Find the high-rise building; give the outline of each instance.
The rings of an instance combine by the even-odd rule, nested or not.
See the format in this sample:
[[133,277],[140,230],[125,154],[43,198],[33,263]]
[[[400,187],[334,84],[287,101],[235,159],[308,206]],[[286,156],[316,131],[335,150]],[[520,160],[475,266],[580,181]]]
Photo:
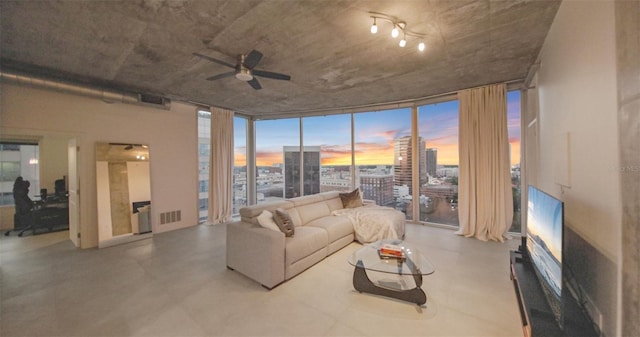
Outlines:
[[285,198],[291,198],[304,195],[316,194],[320,192],[320,146],[303,146],[303,160],[304,164],[303,171],[303,182],[304,194],[300,194],[300,147],[296,146],[283,146],[284,164],[284,181],[285,179],[284,192]]
[[[412,146],[412,140],[411,136],[406,136],[394,139],[394,185],[399,186],[405,185],[408,186],[409,192],[412,195],[412,157],[413,153]],[[419,182],[420,186],[424,185],[427,181],[426,173],[426,159],[425,142],[422,137],[418,137]]]
[[426,151],[426,166],[427,174],[432,177],[436,177],[437,163],[437,148],[427,148]]
[[363,194],[363,199],[374,200],[377,205],[384,206],[393,205],[394,199],[394,183],[392,175],[360,175],[360,190]]

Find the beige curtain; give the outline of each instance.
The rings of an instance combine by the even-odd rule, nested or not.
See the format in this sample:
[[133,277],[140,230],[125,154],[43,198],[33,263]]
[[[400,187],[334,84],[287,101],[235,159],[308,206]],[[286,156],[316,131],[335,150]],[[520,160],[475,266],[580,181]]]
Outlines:
[[512,223],[513,211],[506,105],[506,85],[500,84],[466,90],[458,93],[460,111],[459,122],[459,214],[460,229],[455,233],[469,237],[475,237],[483,241],[492,240],[502,242]]
[[210,224],[218,224],[230,221],[231,219],[233,203],[232,194],[232,187],[233,181],[232,176],[234,156],[233,133],[233,120],[234,112],[217,108],[211,108],[211,150],[209,176],[209,200],[208,215]]

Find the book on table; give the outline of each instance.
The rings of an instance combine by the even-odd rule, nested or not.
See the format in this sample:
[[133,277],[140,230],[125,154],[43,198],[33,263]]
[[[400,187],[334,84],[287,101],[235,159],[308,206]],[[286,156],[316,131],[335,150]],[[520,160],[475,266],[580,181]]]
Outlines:
[[397,258],[401,259],[406,257],[405,256],[402,247],[397,245],[391,244],[384,244],[379,248],[379,253],[380,257],[387,258]]

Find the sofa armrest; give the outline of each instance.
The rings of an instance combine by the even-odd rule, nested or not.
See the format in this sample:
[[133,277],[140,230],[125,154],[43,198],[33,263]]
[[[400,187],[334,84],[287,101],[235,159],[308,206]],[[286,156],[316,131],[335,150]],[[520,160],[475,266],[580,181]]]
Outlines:
[[226,260],[227,267],[237,271],[260,283],[267,288],[272,288],[285,280],[285,236],[283,232],[278,232],[245,222],[240,221],[227,224]]

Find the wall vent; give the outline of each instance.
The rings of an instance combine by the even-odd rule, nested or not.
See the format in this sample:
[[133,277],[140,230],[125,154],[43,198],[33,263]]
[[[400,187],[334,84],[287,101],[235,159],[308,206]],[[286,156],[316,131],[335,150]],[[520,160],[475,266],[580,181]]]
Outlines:
[[181,210],[176,210],[172,211],[164,212],[160,213],[160,224],[167,224],[181,221]]
[[148,94],[138,94],[138,101],[142,104],[161,108],[165,109],[169,109],[171,101],[169,99],[159,96]]

